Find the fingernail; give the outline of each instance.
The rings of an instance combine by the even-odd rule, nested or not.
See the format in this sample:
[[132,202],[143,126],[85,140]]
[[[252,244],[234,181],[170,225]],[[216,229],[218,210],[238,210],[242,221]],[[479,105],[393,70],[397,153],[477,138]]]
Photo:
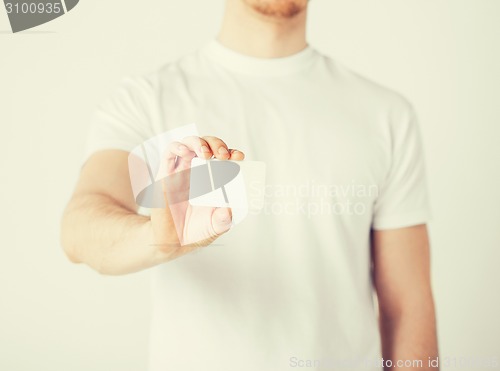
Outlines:
[[225,147],[221,147],[218,149],[218,153],[222,155],[226,155],[229,154],[229,153]]
[[201,150],[203,153],[207,153],[210,152],[209,148],[207,146],[203,145],[201,146]]

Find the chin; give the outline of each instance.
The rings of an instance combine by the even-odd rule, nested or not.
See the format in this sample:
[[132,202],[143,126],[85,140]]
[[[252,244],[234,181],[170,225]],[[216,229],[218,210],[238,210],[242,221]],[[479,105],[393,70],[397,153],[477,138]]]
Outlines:
[[259,13],[266,16],[276,18],[292,18],[294,17],[306,9],[308,0],[242,0],[246,3]]

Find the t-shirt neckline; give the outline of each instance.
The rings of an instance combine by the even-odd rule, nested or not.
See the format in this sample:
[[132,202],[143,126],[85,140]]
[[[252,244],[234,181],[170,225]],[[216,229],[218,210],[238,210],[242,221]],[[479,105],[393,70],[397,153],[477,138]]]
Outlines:
[[202,52],[213,61],[232,71],[243,74],[262,76],[271,76],[291,74],[304,69],[312,62],[316,53],[314,49],[308,45],[303,49],[297,53],[286,57],[276,58],[258,58],[242,54],[231,49],[225,46],[215,39],[213,39],[202,48]]

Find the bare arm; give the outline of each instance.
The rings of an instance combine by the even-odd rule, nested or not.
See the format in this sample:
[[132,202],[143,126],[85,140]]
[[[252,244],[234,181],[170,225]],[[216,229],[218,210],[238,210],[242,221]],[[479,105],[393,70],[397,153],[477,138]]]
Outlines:
[[132,272],[164,262],[167,257],[154,247],[151,238],[151,226],[149,218],[136,214],[136,207],[131,190],[128,172],[128,153],[116,150],[97,152],[87,162],[81,171],[80,177],[73,195],[63,215],[61,233],[61,241],[64,249],[71,261],[79,263],[85,263],[101,273],[110,274],[116,274]]
[[[83,167],[74,193],[63,215],[61,230],[61,243],[70,260],[76,263],[84,263],[103,274],[126,274],[154,266],[186,254],[197,248],[207,245],[220,235],[229,229],[231,221],[230,210],[221,208],[189,210],[189,216],[201,214],[194,226],[190,230],[196,232],[196,228],[208,231],[207,239],[199,240],[192,244],[180,244],[179,234],[168,205],[162,209],[152,209],[151,218],[138,215],[130,183],[128,167],[128,153],[120,150],[105,150],[94,154]],[[220,159],[243,160],[244,154],[238,151],[219,151],[220,147],[228,148],[220,139],[213,137],[193,138],[184,145],[179,143],[182,148],[173,157],[185,159],[187,164],[195,154],[194,149],[199,153],[202,145],[209,149],[205,154],[207,159],[213,155]],[[177,226],[184,225],[185,219],[181,223],[177,222]]]
[[[435,359],[438,355],[434,304],[430,281],[430,269],[429,246],[427,230],[425,224],[411,227],[398,229],[373,231],[372,241],[374,272],[374,281],[378,297],[379,305],[383,358],[393,362],[393,367],[385,369],[424,370],[437,369],[429,366],[429,359]],[[406,366],[398,368],[394,366],[398,360],[416,361],[411,367]]]

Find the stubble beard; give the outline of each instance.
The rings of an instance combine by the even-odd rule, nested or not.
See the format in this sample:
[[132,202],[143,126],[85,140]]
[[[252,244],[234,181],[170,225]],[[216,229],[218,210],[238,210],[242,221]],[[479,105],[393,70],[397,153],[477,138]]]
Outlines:
[[280,19],[288,19],[293,18],[303,11],[304,11],[307,6],[308,0],[242,0],[257,12],[266,17]]

